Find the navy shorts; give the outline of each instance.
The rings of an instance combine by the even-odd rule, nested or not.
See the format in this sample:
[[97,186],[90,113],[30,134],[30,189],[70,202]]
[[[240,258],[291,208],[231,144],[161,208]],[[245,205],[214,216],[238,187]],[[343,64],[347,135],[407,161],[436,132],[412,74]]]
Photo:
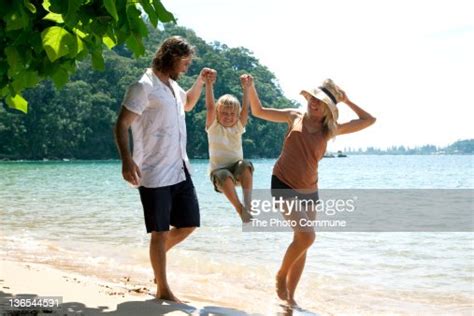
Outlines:
[[285,199],[298,198],[298,200],[308,200],[319,201],[319,196],[318,191],[310,193],[302,193],[298,192],[282,181],[276,176],[272,174],[271,183],[271,195],[276,199],[281,199],[279,198]]
[[185,170],[186,180],[173,185],[155,188],[139,187],[139,191],[144,213],[146,229],[148,233],[155,231],[159,232],[164,231],[169,231],[170,225],[177,228],[192,227],[200,227],[200,214],[198,201],[194,185],[187,169],[184,167]]

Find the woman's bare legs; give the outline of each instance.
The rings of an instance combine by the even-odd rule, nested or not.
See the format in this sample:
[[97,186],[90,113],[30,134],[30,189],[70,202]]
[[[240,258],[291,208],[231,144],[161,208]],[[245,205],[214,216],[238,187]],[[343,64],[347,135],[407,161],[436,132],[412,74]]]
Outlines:
[[[277,294],[279,298],[286,301],[292,305],[296,305],[294,298],[294,294],[298,283],[304,269],[306,258],[306,253],[309,247],[313,244],[316,237],[314,230],[298,225],[292,229],[294,229],[293,241],[292,242],[287,249],[280,268],[277,274],[276,279]],[[307,211],[301,211],[299,212],[293,212],[289,215],[284,215],[286,220],[295,220],[298,224],[302,218],[309,219],[314,216]]]
[[289,300],[290,294],[294,296],[295,289],[304,268],[306,254],[306,250],[311,246],[315,239],[315,232],[294,232],[293,240],[287,249],[280,268],[277,274],[277,293],[280,299],[285,300]]
[[[297,304],[294,298],[295,291],[300,279],[304,269],[306,260],[307,249],[293,264],[288,272],[287,279],[288,300],[289,304],[293,305],[297,305]],[[314,221],[316,218],[316,213],[314,208],[310,208],[306,213],[306,215],[310,221]]]

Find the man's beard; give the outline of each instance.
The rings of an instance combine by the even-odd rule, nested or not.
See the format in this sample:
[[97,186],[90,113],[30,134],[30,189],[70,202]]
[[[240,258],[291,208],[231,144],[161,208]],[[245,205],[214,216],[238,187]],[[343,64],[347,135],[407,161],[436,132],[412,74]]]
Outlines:
[[177,80],[179,77],[180,73],[178,72],[173,71],[171,72],[170,72],[169,76],[172,80],[177,81]]

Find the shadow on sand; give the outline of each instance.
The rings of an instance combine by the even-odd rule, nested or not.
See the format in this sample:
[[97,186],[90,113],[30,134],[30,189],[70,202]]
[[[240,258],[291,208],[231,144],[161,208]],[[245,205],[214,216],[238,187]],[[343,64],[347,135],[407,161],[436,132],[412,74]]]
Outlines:
[[[204,306],[199,309],[191,305],[185,304],[179,304],[163,300],[153,299],[142,301],[129,301],[118,304],[116,310],[110,311],[111,306],[88,307],[86,304],[79,302],[63,302],[59,309],[38,308],[36,309],[12,309],[7,298],[14,296],[17,298],[34,298],[39,296],[35,294],[19,294],[15,295],[0,291],[0,316],[39,315],[83,315],[87,316],[92,315],[131,316],[129,315],[151,316],[164,315],[175,312],[180,312],[186,315],[213,316],[254,316],[263,314],[249,314],[243,311],[232,308],[216,306]],[[298,307],[292,307],[275,303],[275,308],[272,314],[278,316],[321,316]]]
[[174,312],[180,312],[189,315],[196,315],[205,316],[209,315],[242,316],[249,316],[251,315],[237,309],[215,306],[206,306],[200,309],[188,304],[178,304],[164,300],[152,299],[144,301],[129,301],[118,304],[116,310],[110,311],[110,306],[89,307],[85,304],[80,302],[63,302],[59,309],[40,308],[27,310],[23,309],[14,309],[10,308],[10,303],[6,298],[14,296],[17,298],[34,298],[39,295],[33,294],[19,294],[15,295],[0,291],[0,316],[31,315],[83,315],[87,316],[92,315],[131,316],[129,315],[151,316],[164,315]]

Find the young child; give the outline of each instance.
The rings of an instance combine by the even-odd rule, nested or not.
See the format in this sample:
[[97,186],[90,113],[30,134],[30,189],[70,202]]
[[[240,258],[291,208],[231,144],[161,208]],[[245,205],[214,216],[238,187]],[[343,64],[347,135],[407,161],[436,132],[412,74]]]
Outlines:
[[[251,199],[253,175],[253,166],[251,162],[243,159],[242,136],[244,132],[248,117],[249,105],[247,94],[249,86],[248,75],[242,75],[240,79],[243,90],[243,106],[241,107],[239,102],[235,96],[228,94],[223,95],[218,99],[216,105],[214,97],[213,86],[216,80],[216,72],[208,73],[206,80],[206,105],[207,109],[206,124],[206,131],[208,135],[210,169],[210,177],[216,191],[224,193],[239,215],[244,223],[249,222],[252,218],[249,212]],[[244,201],[243,205],[240,201],[235,188],[238,184],[242,186]]]

